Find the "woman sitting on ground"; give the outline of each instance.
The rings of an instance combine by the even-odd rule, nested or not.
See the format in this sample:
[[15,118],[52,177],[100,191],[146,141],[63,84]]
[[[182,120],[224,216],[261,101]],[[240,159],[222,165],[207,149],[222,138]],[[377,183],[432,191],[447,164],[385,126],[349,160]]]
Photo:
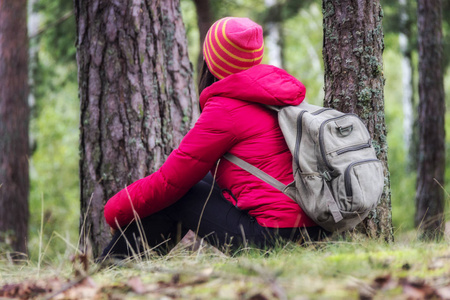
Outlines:
[[[116,231],[111,241],[104,251],[102,257],[110,255],[124,257],[144,251],[144,245],[164,251],[172,248],[187,231],[192,230],[211,244],[219,247],[226,246],[235,249],[247,245],[261,248],[272,247],[279,241],[290,241],[317,240],[323,232],[302,210],[297,203],[281,192],[222,157],[226,153],[230,153],[257,167],[285,184],[293,182],[292,158],[277,121],[277,114],[263,105],[283,106],[300,104],[305,96],[305,88],[302,83],[282,69],[273,66],[260,64],[263,56],[263,34],[261,26],[246,18],[227,17],[216,21],[209,30],[203,46],[204,66],[199,83],[201,115],[196,123],[158,171],[130,185],[109,200],[104,209],[106,221]],[[135,214],[141,219],[135,222]]]

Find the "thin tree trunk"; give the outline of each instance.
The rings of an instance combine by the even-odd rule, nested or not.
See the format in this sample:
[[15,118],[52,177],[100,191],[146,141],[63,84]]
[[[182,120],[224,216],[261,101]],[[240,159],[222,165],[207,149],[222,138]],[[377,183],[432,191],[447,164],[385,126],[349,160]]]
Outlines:
[[399,46],[402,57],[401,61],[402,79],[402,86],[403,128],[404,148],[406,151],[406,171],[417,170],[418,135],[417,128],[417,114],[414,109],[414,69],[412,58],[412,48],[411,44],[412,36],[412,21],[410,16],[412,0],[399,0]]
[[197,21],[199,32],[200,40],[199,38],[200,45],[199,49],[200,49],[197,61],[197,74],[200,74],[201,68],[203,64],[203,50],[202,52],[204,40],[209,29],[213,23],[213,19],[211,9],[210,0],[194,0],[196,8],[197,16]]
[[[402,57],[401,65],[402,75],[402,89],[403,93],[402,98],[403,112],[404,146],[408,152],[411,146],[413,123],[414,123],[413,108],[413,96],[412,69],[411,53],[409,43],[409,35],[406,27],[409,19],[406,9],[406,0],[399,0],[400,8],[400,23],[399,44]],[[408,154],[408,161],[410,160]]]
[[445,98],[443,85],[442,52],[441,0],[418,0],[418,33],[419,55],[419,155],[416,196],[416,212],[415,221],[416,225],[427,238],[441,237],[444,230],[444,192],[442,186],[444,186],[445,158],[445,130],[444,126],[445,114]]
[[29,117],[28,98],[28,47],[27,24],[27,6],[25,0],[0,0],[0,7],[0,244],[5,243],[15,251],[22,253],[27,253],[26,245],[28,225],[28,203],[29,183],[28,160],[29,149],[28,134]]
[[108,228],[103,217],[103,208],[105,201],[129,184],[155,171],[177,145],[190,127],[193,116],[192,105],[195,99],[195,93],[191,65],[188,58],[186,36],[177,0],[147,1],[142,0],[114,1],[109,2],[74,0],[77,25],[77,59],[79,71],[79,93],[81,102],[80,171],[81,197],[81,216],[80,223],[83,245],[91,241],[94,256],[98,255],[110,238]]
[[378,237],[388,241],[393,241],[389,176],[387,161],[387,150],[386,131],[384,111],[384,84],[382,58],[382,52],[384,48],[382,26],[382,13],[379,1],[351,0],[323,0],[324,24],[324,46],[323,50],[325,73],[325,105],[346,112],[357,113],[366,124],[373,139],[373,143],[379,159],[383,162],[385,170],[385,188],[379,204],[375,211],[364,221],[362,230],[370,237]]

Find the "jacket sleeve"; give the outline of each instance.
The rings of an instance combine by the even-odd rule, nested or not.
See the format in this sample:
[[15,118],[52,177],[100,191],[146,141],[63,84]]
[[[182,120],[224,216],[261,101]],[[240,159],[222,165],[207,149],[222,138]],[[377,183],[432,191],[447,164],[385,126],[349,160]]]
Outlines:
[[208,101],[200,117],[194,126],[183,139],[178,149],[174,150],[158,171],[133,183],[119,192],[108,201],[104,209],[104,215],[107,223],[113,228],[122,227],[133,221],[136,215],[143,218],[171,205],[179,199],[192,187],[203,178],[221,156],[229,150],[236,142],[233,127],[233,120],[229,112],[217,101]]

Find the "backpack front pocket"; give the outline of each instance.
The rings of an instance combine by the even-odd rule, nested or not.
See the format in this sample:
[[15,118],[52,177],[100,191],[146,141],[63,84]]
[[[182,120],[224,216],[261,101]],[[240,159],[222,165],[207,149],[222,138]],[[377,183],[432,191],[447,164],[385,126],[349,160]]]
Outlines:
[[321,124],[319,132],[319,143],[321,155],[324,163],[329,170],[333,170],[333,164],[330,160],[334,157],[340,155],[350,152],[361,150],[371,147],[371,140],[370,135],[361,120],[357,116],[350,114],[327,120]]
[[344,175],[344,182],[346,198],[351,203],[350,210],[356,212],[361,212],[376,207],[383,191],[384,183],[383,168],[380,160],[376,159],[368,159],[351,163],[346,169]]

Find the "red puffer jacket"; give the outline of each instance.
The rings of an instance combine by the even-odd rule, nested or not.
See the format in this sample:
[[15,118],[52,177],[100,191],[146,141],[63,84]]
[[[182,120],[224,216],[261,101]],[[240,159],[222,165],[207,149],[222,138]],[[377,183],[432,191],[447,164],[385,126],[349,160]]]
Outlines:
[[[132,221],[134,216],[132,209],[142,218],[171,205],[183,196],[186,192],[206,175],[209,170],[214,174],[217,162],[227,151],[241,158],[286,184],[293,182],[292,158],[278,125],[276,113],[259,104],[278,105],[298,105],[305,98],[305,88],[302,83],[283,70],[270,65],[257,65],[247,70],[229,76],[215,83],[203,91],[200,97],[202,112],[197,122],[180,143],[179,148],[174,150],[158,171],[132,184],[112,197],[105,206],[104,212],[107,223],[112,227],[123,226]],[[221,188],[229,191],[223,194],[231,202],[242,210],[248,211],[262,226],[279,228],[316,226],[314,222],[308,218],[297,204],[281,192],[226,160],[221,159],[217,168],[216,181]]]

